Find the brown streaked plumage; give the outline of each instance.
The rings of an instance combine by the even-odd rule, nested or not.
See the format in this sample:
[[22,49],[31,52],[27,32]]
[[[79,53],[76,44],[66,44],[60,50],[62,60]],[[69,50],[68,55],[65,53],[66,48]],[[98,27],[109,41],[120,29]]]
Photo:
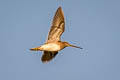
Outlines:
[[62,9],[63,8],[59,7],[56,12],[54,16],[51,28],[49,34],[48,33],[48,38],[47,42],[49,42],[60,41],[60,37],[64,31],[65,29],[64,25],[65,27],[64,15],[62,11]]
[[65,24],[64,15],[61,7],[59,7],[56,12],[54,16],[51,28],[48,35],[48,39],[47,39],[46,43],[41,46],[35,48],[31,48],[30,50],[35,51],[43,51],[44,52],[42,58],[41,57],[42,62],[47,62],[51,60],[57,55],[58,51],[59,51],[65,48],[66,47],[73,47],[82,49],[83,48],[72,45],[67,42],[61,41],[60,38],[65,29]]

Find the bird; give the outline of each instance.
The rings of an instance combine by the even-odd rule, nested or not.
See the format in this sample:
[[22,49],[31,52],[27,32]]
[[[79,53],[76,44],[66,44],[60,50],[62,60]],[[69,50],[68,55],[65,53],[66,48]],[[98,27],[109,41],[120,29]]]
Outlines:
[[32,51],[43,51],[43,56],[42,54],[41,60],[43,63],[51,61],[58,53],[58,52],[66,47],[72,47],[76,48],[83,49],[83,48],[73,45],[65,41],[61,41],[61,36],[62,34],[65,30],[65,23],[64,14],[61,7],[62,6],[58,7],[57,11],[56,11],[54,16],[53,19],[51,27],[49,32],[48,35],[47,41],[42,45],[34,48],[29,49]]

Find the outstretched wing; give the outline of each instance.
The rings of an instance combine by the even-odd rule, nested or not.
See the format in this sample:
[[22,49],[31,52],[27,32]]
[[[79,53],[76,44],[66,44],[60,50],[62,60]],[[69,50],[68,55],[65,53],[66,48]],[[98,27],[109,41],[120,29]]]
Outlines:
[[41,62],[47,62],[51,60],[56,56],[58,52],[56,51],[44,51],[44,55],[43,53],[41,60],[43,61]]
[[60,41],[60,37],[64,31],[65,28],[63,27],[65,26],[64,15],[61,7],[60,6],[57,10],[53,19],[52,25],[50,31],[48,35],[48,39],[47,42]]

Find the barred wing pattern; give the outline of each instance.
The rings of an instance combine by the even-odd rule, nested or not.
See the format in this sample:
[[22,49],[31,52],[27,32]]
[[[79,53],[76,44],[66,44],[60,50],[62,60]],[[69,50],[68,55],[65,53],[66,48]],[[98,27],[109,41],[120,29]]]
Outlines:
[[65,26],[64,15],[61,7],[60,6],[57,10],[53,19],[52,25],[50,31],[48,35],[48,38],[47,42],[61,41],[60,40],[60,38],[65,29],[64,26]]

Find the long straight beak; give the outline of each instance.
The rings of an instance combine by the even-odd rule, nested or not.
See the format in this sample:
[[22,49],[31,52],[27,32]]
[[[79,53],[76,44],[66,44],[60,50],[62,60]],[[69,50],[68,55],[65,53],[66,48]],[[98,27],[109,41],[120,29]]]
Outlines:
[[73,45],[68,45],[71,47],[82,49],[83,49],[83,48]]

